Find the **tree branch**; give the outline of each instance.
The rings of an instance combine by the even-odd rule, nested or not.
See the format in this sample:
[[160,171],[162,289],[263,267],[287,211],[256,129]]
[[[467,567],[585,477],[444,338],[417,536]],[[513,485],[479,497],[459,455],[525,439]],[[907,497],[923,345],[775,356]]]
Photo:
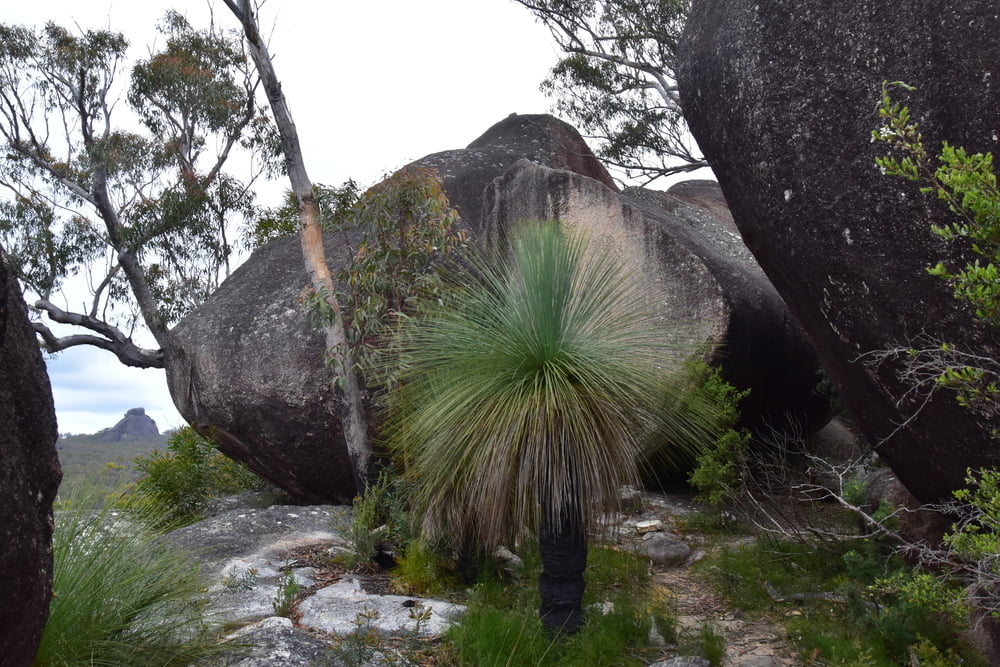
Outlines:
[[94,317],[64,311],[47,300],[39,300],[33,306],[43,311],[55,322],[83,327],[101,335],[84,335],[80,334],[62,337],[55,336],[51,330],[41,322],[33,322],[32,326],[42,339],[47,351],[56,352],[76,346],[88,345],[111,351],[125,365],[141,368],[165,368],[163,349],[148,349],[139,347],[127,336],[116,327]]

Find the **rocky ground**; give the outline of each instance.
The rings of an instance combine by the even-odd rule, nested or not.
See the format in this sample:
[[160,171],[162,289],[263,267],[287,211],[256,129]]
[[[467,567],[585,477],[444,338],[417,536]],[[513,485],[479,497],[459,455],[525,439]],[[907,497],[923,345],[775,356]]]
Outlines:
[[[275,506],[252,509],[252,495],[226,501],[215,516],[170,534],[169,540],[197,555],[208,581],[210,614],[232,630],[232,640],[253,647],[221,656],[210,665],[236,667],[363,664],[412,664],[401,659],[401,651],[416,651],[416,655],[428,656],[435,637],[463,610],[459,604],[392,594],[386,575],[347,573],[331,563],[330,554],[347,547],[340,528],[349,522],[350,508],[325,506]],[[725,665],[737,667],[780,667],[801,664],[779,627],[736,611],[689,567],[705,555],[705,549],[722,547],[717,537],[709,543],[702,535],[688,533],[678,538],[678,522],[694,510],[686,496],[632,494],[633,512],[609,517],[605,528],[622,547],[635,549],[649,556],[654,570],[654,583],[670,591],[677,609],[681,636],[695,636],[706,623],[726,639]],[[658,667],[708,665],[699,658],[677,658],[675,648],[665,644]],[[371,632],[398,638],[383,649],[356,638]]]

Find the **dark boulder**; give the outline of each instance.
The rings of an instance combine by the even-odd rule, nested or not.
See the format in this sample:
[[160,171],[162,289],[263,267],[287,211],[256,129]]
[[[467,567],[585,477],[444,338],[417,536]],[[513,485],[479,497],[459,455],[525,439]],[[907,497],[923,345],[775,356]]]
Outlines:
[[14,667],[32,664],[46,621],[52,589],[53,559],[52,545],[53,503],[62,476],[55,447],[58,434],[52,394],[47,373],[19,286],[7,265],[7,258],[0,248],[0,406],[0,503],[4,517],[0,525],[0,579],[3,593],[0,602],[0,663]]
[[948,210],[919,193],[916,185],[880,175],[873,161],[885,148],[871,143],[871,131],[879,125],[876,109],[883,80],[903,80],[920,88],[902,98],[913,110],[928,146],[935,151],[943,139],[974,151],[995,150],[1000,111],[993,86],[1000,55],[1000,14],[991,0],[928,3],[864,0],[847,4],[815,0],[765,0],[749,3],[727,0],[694,1],[681,46],[677,71],[683,107],[693,134],[712,165],[745,242],[808,333],[854,421],[907,488],[922,501],[940,500],[964,484],[966,469],[1000,465],[1000,450],[988,433],[998,425],[975,419],[948,395],[934,395],[926,406],[898,376],[901,362],[872,366],[858,361],[861,355],[922,339],[951,343],[976,354],[1000,358],[997,337],[974,325],[969,310],[956,304],[947,285],[924,270],[940,260],[957,262],[969,257],[958,244],[946,244],[931,234],[928,227],[949,220]]
[[159,435],[158,427],[153,419],[146,414],[143,407],[129,409],[121,420],[99,438],[102,443],[110,443],[119,442],[124,439],[140,439]]
[[260,248],[220,286],[214,294],[173,329],[173,343],[167,354],[167,379],[173,400],[180,414],[198,431],[214,440],[225,455],[247,464],[251,469],[298,498],[310,502],[349,502],[356,492],[340,421],[335,412],[330,371],[324,362],[324,337],[311,323],[299,300],[308,284],[298,237],[278,239]]

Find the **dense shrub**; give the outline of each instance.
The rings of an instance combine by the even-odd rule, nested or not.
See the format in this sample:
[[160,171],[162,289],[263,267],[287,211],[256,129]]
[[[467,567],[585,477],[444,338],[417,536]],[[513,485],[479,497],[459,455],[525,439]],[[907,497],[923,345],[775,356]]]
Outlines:
[[242,464],[225,457],[214,444],[197,433],[193,428],[187,427],[176,432],[168,441],[165,453],[155,450],[147,456],[136,458],[136,467],[144,474],[136,483],[132,496],[135,503],[154,507],[173,524],[187,524],[201,519],[208,501],[213,497],[253,489],[264,489],[268,484]]

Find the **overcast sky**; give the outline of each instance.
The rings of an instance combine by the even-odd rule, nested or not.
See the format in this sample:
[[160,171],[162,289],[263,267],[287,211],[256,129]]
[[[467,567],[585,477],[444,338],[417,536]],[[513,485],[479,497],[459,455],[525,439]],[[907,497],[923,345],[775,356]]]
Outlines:
[[[363,2],[305,2],[293,0],[268,0],[261,12],[261,26],[271,33],[270,48],[302,140],[307,167],[314,182],[339,184],[349,178],[369,186],[383,175],[429,153],[463,147],[510,113],[543,113],[551,106],[537,88],[558,55],[546,28],[535,23],[529,12],[511,0],[367,0]],[[90,433],[115,424],[130,407],[144,407],[162,430],[183,425],[171,402],[162,371],[124,368],[109,352],[79,346],[62,353],[48,363],[61,433]],[[155,24],[168,8],[183,12],[195,26],[208,24],[210,12],[204,1],[114,0],[32,0],[5,3],[0,22],[40,26],[50,19],[66,27],[109,28],[125,33],[132,45],[132,57],[144,57],[157,36]],[[216,23],[236,26],[221,0],[214,6]]]

